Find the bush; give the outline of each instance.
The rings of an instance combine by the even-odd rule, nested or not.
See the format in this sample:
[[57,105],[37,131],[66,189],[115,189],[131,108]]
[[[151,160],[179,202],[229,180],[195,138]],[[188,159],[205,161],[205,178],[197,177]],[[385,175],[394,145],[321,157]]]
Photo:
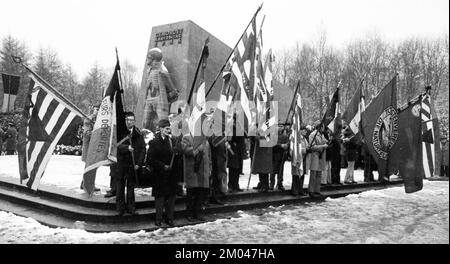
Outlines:
[[82,147],[81,145],[71,146],[61,145],[57,145],[54,150],[53,154],[60,155],[73,155],[80,156],[82,152]]

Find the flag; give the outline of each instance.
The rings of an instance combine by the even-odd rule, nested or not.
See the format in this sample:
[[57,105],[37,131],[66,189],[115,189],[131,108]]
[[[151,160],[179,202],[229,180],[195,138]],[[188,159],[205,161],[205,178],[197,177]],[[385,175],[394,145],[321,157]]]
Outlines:
[[[198,73],[199,79],[198,83],[199,83],[193,102],[193,108],[188,122],[189,126],[189,130],[194,139],[194,149],[201,145],[205,139],[202,130],[202,125],[205,118],[206,105],[205,88],[205,70],[209,54],[209,50],[207,44],[208,40],[207,40],[202,50],[201,56],[198,65],[200,73]],[[195,86],[197,76],[195,76],[193,81]]]
[[244,33],[232,53],[228,62],[231,67],[231,74],[235,76],[236,78],[237,99],[240,100],[240,108],[238,112],[237,119],[238,124],[243,131],[243,132],[248,134],[250,127],[256,123],[256,110],[253,102],[254,94],[255,70],[256,29],[256,14],[252,19],[251,24]]
[[14,107],[16,98],[18,92],[20,81],[20,76],[12,75],[10,75],[3,73],[2,74],[3,97],[2,112],[5,113],[14,111]]
[[393,146],[390,152],[388,164],[390,171],[398,171],[404,182],[405,190],[406,193],[410,193],[418,191],[423,188],[423,179],[425,173],[422,162],[422,156],[421,119],[420,115],[421,111],[421,103],[419,99],[415,103],[409,104],[406,109],[401,110],[398,114],[398,130],[399,134],[398,139]]
[[354,135],[361,134],[360,131],[361,114],[365,109],[365,102],[362,84],[356,91],[342,116],[342,118],[346,123]]
[[19,159],[19,169],[21,180],[28,179],[27,186],[33,190],[37,190],[41,179],[45,171],[47,165],[56,145],[68,127],[80,122],[85,115],[75,106],[52,87],[39,76],[26,67],[30,74],[31,81],[28,95],[24,109],[24,116],[26,123],[24,127],[20,128],[18,149]]
[[89,195],[91,195],[95,186],[95,171],[98,167],[112,164],[117,162],[117,143],[127,137],[128,133],[125,122],[125,117],[124,113],[119,80],[119,72],[120,70],[119,61],[117,61],[112,78],[104,94],[91,135],[88,150],[83,178],[84,188]]
[[328,127],[332,132],[336,132],[338,127],[340,123],[339,98],[339,88],[337,88],[333,95],[333,96],[329,104],[322,120],[322,124],[326,127]]
[[423,165],[425,172],[425,178],[431,177],[435,174],[440,167],[440,160],[435,158],[440,156],[440,137],[439,124],[437,116],[430,96],[427,92],[422,98],[421,109],[422,131]]
[[362,128],[365,141],[369,150],[377,164],[379,169],[379,175],[384,178],[389,176],[393,171],[388,170],[388,164],[390,151],[398,138],[398,124],[397,101],[397,76],[395,76],[372,101],[366,108],[361,117],[362,123]]
[[237,93],[236,86],[237,81],[235,76],[229,71],[224,71],[222,75],[222,87],[219,101],[215,110],[213,114],[213,145],[215,147],[225,140],[228,136],[232,136],[233,130],[233,118],[234,110],[232,106],[233,101]]
[[260,132],[268,138],[269,129],[277,125],[276,115],[273,115],[273,107],[271,107],[273,100],[274,93],[273,88],[272,63],[272,51],[270,49],[264,61],[262,54],[263,50],[262,25],[261,25],[256,41],[255,73],[254,92],[254,100],[256,104],[258,127],[260,128]]
[[298,168],[302,168],[302,153],[300,141],[301,139],[301,133],[300,133],[302,121],[302,99],[300,93],[298,93],[297,96],[297,101],[294,110],[294,114],[292,128],[293,145],[291,149],[292,149],[292,165]]

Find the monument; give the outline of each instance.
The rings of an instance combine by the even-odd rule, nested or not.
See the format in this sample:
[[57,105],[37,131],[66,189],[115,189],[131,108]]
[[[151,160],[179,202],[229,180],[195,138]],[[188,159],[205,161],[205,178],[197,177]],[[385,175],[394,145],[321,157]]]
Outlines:
[[[144,108],[149,80],[149,60],[148,55],[151,49],[158,48],[162,51],[164,64],[175,87],[179,92],[177,102],[171,104],[170,109],[170,113],[177,113],[179,102],[187,100],[204,42],[209,36],[209,55],[205,75],[206,89],[208,89],[231,52],[231,48],[192,21],[188,20],[175,23],[157,26],[152,28],[149,45],[148,46],[136,111],[136,124],[139,128],[143,127]],[[287,87],[274,79],[274,100],[278,102],[279,122],[284,122],[290,105],[293,92],[291,87]],[[222,86],[222,76],[220,75],[207,98],[207,101],[219,101],[220,93]],[[240,35],[236,34],[236,41]]]
[[[168,71],[175,88],[179,91],[178,101],[170,105],[170,113],[177,113],[179,101],[186,101],[190,91],[197,66],[205,40],[209,37],[209,54],[208,63],[205,72],[205,80],[207,89],[209,88],[231,51],[231,48],[192,21],[188,20],[170,24],[153,27],[148,47],[147,54],[153,48],[158,48],[162,51],[164,64]],[[147,56],[143,72],[143,74],[136,111],[136,125],[141,128],[143,121],[145,98],[149,74],[149,68],[148,64],[149,60]],[[218,101],[222,84],[221,75],[207,98],[208,101],[213,100]]]

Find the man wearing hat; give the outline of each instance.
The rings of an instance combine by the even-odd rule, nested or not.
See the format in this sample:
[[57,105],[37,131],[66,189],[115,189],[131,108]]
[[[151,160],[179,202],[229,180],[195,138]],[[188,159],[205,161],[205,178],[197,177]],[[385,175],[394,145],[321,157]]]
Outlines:
[[163,56],[161,50],[157,48],[152,48],[148,54],[148,60],[149,72],[146,85],[147,89],[146,94],[146,99],[144,107],[144,112],[143,127],[152,131],[155,132],[158,120],[168,119],[170,108],[170,104],[176,101],[178,97],[178,91],[176,90],[168,72],[164,65],[162,60]]
[[155,205],[156,213],[155,226],[162,226],[163,214],[163,210],[165,209],[166,216],[165,221],[170,227],[174,226],[174,209],[178,183],[179,179],[173,169],[174,151],[175,142],[171,136],[171,127],[170,122],[166,119],[161,119],[158,124],[160,131],[150,143],[147,155],[147,166],[152,167],[154,172],[154,182],[151,195],[155,197]]
[[344,128],[343,142],[345,150],[346,160],[347,158],[348,165],[344,181],[344,183],[349,184],[353,184],[357,183],[354,179],[354,169],[357,153],[357,145],[353,142],[352,137],[352,133],[349,127]]
[[320,121],[316,121],[316,128],[309,136],[308,142],[310,147],[309,149],[310,151],[307,156],[306,163],[307,163],[306,167],[310,170],[310,177],[308,189],[309,195],[312,197],[321,197],[320,189],[321,185],[321,181],[322,171],[324,171],[326,167],[326,155],[325,151],[328,146],[328,142],[325,138],[323,134],[324,128]]
[[5,147],[6,151],[6,155],[14,155],[17,145],[17,131],[15,128],[14,123],[10,122],[8,124],[8,128],[5,134],[6,141],[4,142],[6,143]]

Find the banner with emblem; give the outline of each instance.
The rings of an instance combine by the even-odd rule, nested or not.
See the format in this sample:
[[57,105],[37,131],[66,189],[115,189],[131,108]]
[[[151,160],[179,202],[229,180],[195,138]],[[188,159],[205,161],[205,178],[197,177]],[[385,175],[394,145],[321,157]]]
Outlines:
[[406,107],[402,107],[398,114],[398,139],[395,143],[390,153],[388,162],[390,170],[396,170],[403,179],[406,193],[412,193],[421,190],[423,187],[423,179],[425,176],[422,160],[422,139],[421,132],[422,128],[420,112],[421,113],[421,99],[408,103]]
[[391,173],[396,172],[389,169],[389,159],[391,150],[398,138],[398,125],[397,100],[397,76],[395,76],[379,93],[372,101],[362,114],[362,126],[364,138],[369,150],[377,164],[380,177],[387,179]]

